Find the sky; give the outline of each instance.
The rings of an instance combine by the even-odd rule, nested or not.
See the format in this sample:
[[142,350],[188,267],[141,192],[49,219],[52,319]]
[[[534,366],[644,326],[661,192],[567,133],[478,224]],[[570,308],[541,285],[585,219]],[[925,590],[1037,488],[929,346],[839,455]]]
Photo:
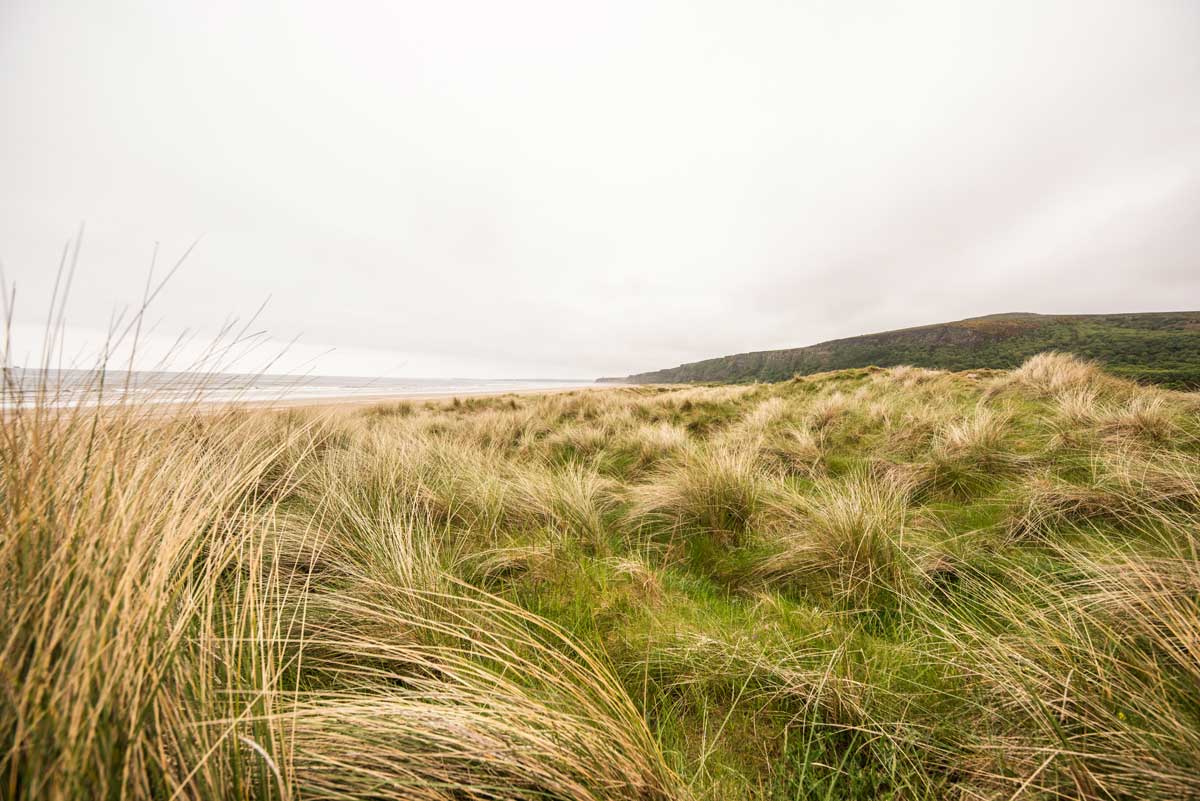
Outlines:
[[575,0],[326,2],[0,0],[0,260],[10,292],[15,361],[39,349],[63,245],[85,227],[65,316],[67,361],[89,358],[116,313],[140,304],[157,242],[156,278],[200,240],[150,306],[135,365],[149,366],[186,330],[185,360],[227,320],[252,321],[261,341],[239,366],[326,374],[567,378],[623,375],[736,352],[799,346],[837,337],[1000,312],[1088,313],[1200,309],[1200,3],[1190,0],[940,2]]

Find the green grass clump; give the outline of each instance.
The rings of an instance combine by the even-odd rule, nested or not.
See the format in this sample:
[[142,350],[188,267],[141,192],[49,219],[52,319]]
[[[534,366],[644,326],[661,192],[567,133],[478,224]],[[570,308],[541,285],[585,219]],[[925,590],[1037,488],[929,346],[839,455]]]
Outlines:
[[886,598],[903,594],[910,575],[908,560],[902,550],[907,522],[908,494],[890,482],[877,480],[865,475],[849,475],[838,479],[823,479],[806,492],[785,496],[778,504],[783,515],[795,518],[786,530],[767,536],[777,549],[754,565],[754,573],[768,583],[778,585],[799,583],[813,591],[860,607],[877,605]]
[[957,373],[906,366],[827,372],[773,385],[612,388],[547,395],[293,411],[29,406],[9,408],[0,422],[0,676],[0,787],[3,798],[391,798],[423,801],[957,798],[1179,799],[1200,797],[1200,407],[1196,394],[1143,387],[1069,356],[1045,353],[1010,371]]

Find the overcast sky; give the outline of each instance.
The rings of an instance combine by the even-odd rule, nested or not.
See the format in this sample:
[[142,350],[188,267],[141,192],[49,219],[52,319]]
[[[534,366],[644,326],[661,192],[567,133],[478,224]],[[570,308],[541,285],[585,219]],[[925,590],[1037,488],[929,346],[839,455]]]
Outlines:
[[114,309],[139,301],[155,241],[161,241],[160,272],[199,235],[204,239],[153,306],[151,340],[194,329],[206,335],[230,315],[246,318],[269,297],[259,324],[279,343],[301,336],[288,358],[312,363],[326,374],[579,377],[636,372],[734,352],[804,345],[834,337],[1006,311],[1073,313],[1200,309],[1200,4],[1194,0],[935,2],[713,2],[518,0],[410,2],[229,2],[0,0],[0,261],[18,289],[16,332],[33,347],[63,243],[83,220],[87,233],[66,319],[79,344],[105,327]]

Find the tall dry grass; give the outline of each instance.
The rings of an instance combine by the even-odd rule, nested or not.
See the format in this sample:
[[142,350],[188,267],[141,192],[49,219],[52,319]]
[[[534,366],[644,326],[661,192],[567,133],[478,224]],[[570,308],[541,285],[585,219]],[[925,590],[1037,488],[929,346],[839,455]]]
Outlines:
[[686,795],[640,715],[607,666],[546,620],[457,581],[451,573],[455,525],[486,528],[505,515],[531,515],[586,531],[597,525],[599,487],[587,475],[560,474],[508,493],[494,487],[488,453],[391,439],[367,450],[339,447],[334,419],[183,407],[154,413],[128,405],[78,409],[36,406],[6,410],[2,423],[0,578],[0,663],[5,689],[0,705],[0,785],[6,798],[256,798],[275,797],[668,799]]
[[0,731],[0,795],[7,798],[187,798],[608,799],[761,798],[1200,798],[1200,441],[1195,396],[1143,388],[1056,353],[1002,375],[974,376],[906,368],[838,373],[770,386],[613,389],[586,393],[276,412],[207,407],[9,405],[0,422]]

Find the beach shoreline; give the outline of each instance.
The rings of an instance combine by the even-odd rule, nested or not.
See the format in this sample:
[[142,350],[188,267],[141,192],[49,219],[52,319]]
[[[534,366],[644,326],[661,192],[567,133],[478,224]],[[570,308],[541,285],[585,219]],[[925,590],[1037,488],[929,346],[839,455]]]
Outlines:
[[[285,398],[277,400],[259,399],[242,401],[232,400],[206,402],[201,400],[201,405],[210,405],[216,407],[232,407],[268,410],[285,410],[307,408],[358,408],[390,403],[410,402],[423,403],[434,401],[452,401],[457,398],[488,398],[493,397],[554,395],[582,391],[593,391],[613,388],[605,385],[580,385],[576,386],[499,390],[473,390],[437,393],[383,393],[376,395],[345,395],[315,398]],[[168,402],[164,406],[176,404]]]
[[165,408],[198,407],[292,408],[326,406],[356,406],[402,401],[425,402],[443,399],[570,391],[597,387],[596,383],[584,380],[571,381],[506,379],[377,379],[329,376],[298,377],[263,375],[162,373],[146,372],[132,374],[132,381],[123,373],[107,375],[107,379],[98,379],[95,371],[17,371],[0,403],[7,410],[32,406],[74,408],[121,405],[153,406]]

